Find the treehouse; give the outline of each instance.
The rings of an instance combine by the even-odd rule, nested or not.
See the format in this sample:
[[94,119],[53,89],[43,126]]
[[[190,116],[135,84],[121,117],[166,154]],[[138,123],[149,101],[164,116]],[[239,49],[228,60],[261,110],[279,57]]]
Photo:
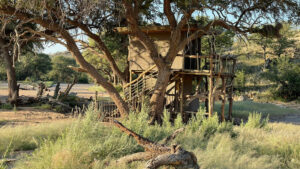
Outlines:
[[[228,118],[231,119],[232,109],[232,99],[234,72],[236,58],[230,55],[222,56],[216,54],[214,47],[214,41],[211,41],[210,46],[211,50],[210,54],[203,55],[201,47],[202,45],[202,39],[198,38],[190,42],[183,50],[179,51],[171,67],[171,73],[172,71],[165,98],[165,106],[171,113],[174,117],[180,112],[185,121],[190,117],[193,112],[197,112],[201,103],[205,104],[207,114],[211,116],[213,114],[214,104],[217,99],[222,101],[221,115],[223,121],[224,119],[225,103],[228,98],[229,102],[229,109]],[[157,68],[144,47],[138,39],[130,35],[130,29],[126,27],[119,27],[115,29],[121,34],[128,34],[129,36],[128,56],[130,73],[130,82],[123,86],[125,98],[132,108],[137,108],[143,101],[144,96],[151,96],[156,81],[157,73]],[[171,34],[171,30],[169,26],[146,26],[141,28],[143,32],[150,36],[157,46],[159,53],[163,56],[165,56],[169,48],[169,39]],[[182,38],[195,31],[199,28],[196,27],[182,28]],[[212,33],[204,36],[209,36],[212,40],[218,33]]]

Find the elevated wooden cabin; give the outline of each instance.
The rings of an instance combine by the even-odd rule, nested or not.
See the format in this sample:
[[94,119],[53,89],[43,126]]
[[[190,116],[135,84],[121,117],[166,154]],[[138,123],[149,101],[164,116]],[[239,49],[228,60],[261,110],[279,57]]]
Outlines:
[[[226,98],[229,100],[229,109],[228,118],[231,119],[232,109],[232,86],[234,75],[234,70],[236,61],[235,57],[229,55],[225,56],[220,56],[214,52],[214,46],[210,46],[213,49],[209,55],[202,55],[201,47],[202,45],[201,38],[199,38],[194,40],[186,46],[184,50],[179,51],[171,67],[172,73],[166,95],[166,108],[175,116],[180,112],[185,121],[190,117],[191,112],[196,112],[199,108],[200,102],[204,102],[208,115],[212,116],[215,99],[216,100],[222,99],[222,109],[221,114],[222,120],[226,119],[224,115]],[[155,84],[157,75],[157,68],[144,47],[136,37],[130,36],[131,29],[125,27],[119,27],[115,29],[122,34],[129,34],[129,38],[128,55],[130,71],[130,82],[124,86],[125,97],[134,109],[142,104],[145,94],[150,96]],[[143,32],[144,32],[153,39],[161,55],[165,56],[169,48],[169,39],[171,34],[171,30],[169,26],[146,26],[141,28]],[[182,29],[182,38],[188,34],[197,30],[198,28],[194,26],[190,27],[186,27]],[[217,87],[219,83],[221,83],[221,87]],[[208,34],[207,36],[212,36]]]

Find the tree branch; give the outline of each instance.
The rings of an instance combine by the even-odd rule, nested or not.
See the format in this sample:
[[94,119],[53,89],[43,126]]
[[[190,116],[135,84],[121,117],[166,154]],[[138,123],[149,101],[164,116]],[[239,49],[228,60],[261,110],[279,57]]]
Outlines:
[[127,1],[129,0],[122,0],[123,5],[125,9],[125,12],[126,18],[129,24],[129,28],[131,29],[131,35],[137,38],[142,43],[145,48],[149,53],[151,58],[158,67],[164,67],[165,65],[163,58],[159,55],[158,51],[155,44],[153,40],[148,37],[139,27],[138,22],[138,12],[132,8],[132,5]]
[[66,46],[66,45],[65,43],[61,41],[57,38],[53,36],[47,35],[46,33],[42,32],[36,31],[28,27],[25,27],[24,29],[33,34],[40,35],[38,36],[44,37],[48,40],[58,43],[64,46]]
[[[104,52],[104,56],[106,60],[107,60],[111,67],[113,72],[121,79],[124,84],[128,83],[127,82],[125,76],[125,74],[120,70],[111,54],[111,53],[101,39],[97,34],[95,34],[92,32],[90,30],[87,26],[79,22],[72,20],[67,20],[69,23],[75,26],[77,26],[84,31],[87,35],[89,37],[94,40],[97,44],[97,48],[98,46],[100,50]],[[84,45],[85,47],[89,46],[89,45],[85,43]],[[93,53],[98,52],[94,50]]]
[[184,128],[180,128],[176,130],[175,130],[172,135],[169,136],[162,141],[162,144],[166,145],[167,144],[176,138],[177,135],[181,133],[186,129]]
[[177,24],[174,14],[171,9],[171,4],[170,0],[164,0],[164,12],[167,17],[168,20],[170,25],[173,29],[175,28]]

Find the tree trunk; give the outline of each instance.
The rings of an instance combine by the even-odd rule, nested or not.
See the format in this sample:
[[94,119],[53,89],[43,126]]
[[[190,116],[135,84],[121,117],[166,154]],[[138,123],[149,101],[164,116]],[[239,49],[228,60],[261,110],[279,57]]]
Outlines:
[[7,76],[8,88],[8,102],[11,104],[15,104],[17,103],[18,93],[19,88],[18,87],[16,78],[15,67],[13,66],[13,62],[12,58],[9,54],[8,49],[5,47],[3,46],[5,45],[4,40],[1,39],[0,41],[1,49],[2,47],[1,52],[2,53],[5,63]]
[[[97,69],[85,60],[74,39],[70,33],[60,25],[52,22],[52,20],[49,20],[45,18],[39,17],[33,17],[35,18],[31,21],[33,22],[37,24],[38,24],[46,29],[56,32],[60,37],[60,38],[64,39],[65,43],[64,43],[60,41],[54,37],[43,35],[46,39],[63,44],[68,50],[72,55],[80,66],[83,69],[95,80],[97,84],[102,86],[104,88],[115,103],[120,112],[121,116],[127,116],[129,113],[129,107],[112,84],[107,81],[97,70]],[[32,15],[25,13],[25,14],[15,10],[14,8],[10,9],[1,9],[1,14],[6,14],[15,16],[17,19],[24,20],[32,19]],[[77,26],[79,25],[74,25]]]
[[95,80],[97,84],[102,86],[107,92],[116,105],[122,117],[128,116],[129,112],[129,108],[127,104],[120,95],[114,86],[103,77],[98,72],[95,67],[94,67],[85,60],[78,48],[74,40],[68,32],[64,31],[61,33],[64,39],[66,40],[67,44],[66,46],[67,48],[73,56],[78,64],[84,69],[85,69],[90,76],[95,79]]
[[57,82],[55,89],[53,98],[56,99],[58,96],[60,88],[60,82]]
[[263,48],[263,52],[264,64],[264,69],[268,68],[267,67],[267,63],[266,52],[266,46],[265,45],[261,48]]
[[150,113],[151,117],[150,124],[154,124],[156,122],[159,124],[163,123],[162,122],[162,117],[165,101],[165,95],[167,87],[169,82],[170,74],[171,74],[170,69],[166,66],[167,67],[160,68],[158,74],[157,80],[154,89],[153,94],[150,100],[151,111]]

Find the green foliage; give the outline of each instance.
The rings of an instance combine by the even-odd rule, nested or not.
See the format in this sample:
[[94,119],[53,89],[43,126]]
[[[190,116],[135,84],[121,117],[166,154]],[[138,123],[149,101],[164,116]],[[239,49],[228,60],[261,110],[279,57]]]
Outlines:
[[51,69],[51,60],[49,56],[50,55],[42,54],[35,54],[30,52],[23,56],[21,56],[20,62],[18,62],[16,63],[16,67],[17,79],[20,80],[24,80],[29,77],[30,77],[32,81],[42,80],[46,80],[47,78],[47,74]]
[[284,22],[282,29],[280,31],[281,37],[275,40],[277,41],[271,45],[271,49],[275,52],[273,53],[279,57],[280,57],[284,54],[288,54],[287,48],[295,48],[296,39],[295,41],[293,38],[294,37],[296,32],[293,30],[291,24],[285,23]]
[[49,104],[43,104],[35,108],[42,109],[48,109],[49,110],[53,107]]
[[0,104],[0,109],[12,110],[14,107],[10,104]]
[[246,78],[245,71],[243,70],[239,70],[241,71],[237,71],[235,75],[236,75],[236,78],[234,80],[234,84],[238,89],[239,91],[243,91],[245,87],[246,82]]
[[294,63],[290,62],[288,57],[284,56],[277,59],[272,65],[270,69],[263,74],[263,77],[275,83],[277,88],[273,89],[273,96],[282,98],[286,100],[291,100],[298,99],[300,91],[300,64],[298,63]]
[[204,137],[205,138],[209,138],[213,135],[214,135],[217,130],[219,125],[218,117],[216,114],[210,118],[203,119],[202,124],[200,126],[200,133],[202,133]]
[[262,117],[261,113],[250,113],[248,119],[247,124],[246,122],[245,127],[254,128],[263,128],[267,126],[269,119],[269,117],[268,117],[264,119],[262,119]]
[[[110,30],[106,30],[108,31],[104,31],[100,34],[101,38],[107,47],[111,54],[118,67],[121,71],[125,70],[127,66],[128,46],[128,37],[115,32]],[[98,55],[95,54],[89,50],[84,50],[83,55],[87,61],[91,64],[98,70],[99,70],[99,73],[111,82],[113,82],[113,76],[111,67],[109,63],[102,54]],[[97,45],[96,44],[93,40],[89,39],[89,45],[94,48],[97,49]],[[99,53],[103,53],[100,50]]]
[[88,81],[87,77],[82,73],[78,73],[74,71],[70,68],[68,67],[71,66],[76,67],[76,61],[72,58],[61,56],[54,56],[52,59],[51,64],[52,62],[52,69],[49,73],[49,79],[59,82],[64,82],[71,83],[69,82],[73,81],[74,77],[77,77],[78,81],[79,82],[83,83],[87,83]]
[[69,95],[67,96],[60,96],[63,98],[59,98],[60,100],[61,101],[65,103],[66,103],[72,107],[76,107],[75,106],[79,104],[77,103],[81,100],[80,99],[78,96],[74,95]]

